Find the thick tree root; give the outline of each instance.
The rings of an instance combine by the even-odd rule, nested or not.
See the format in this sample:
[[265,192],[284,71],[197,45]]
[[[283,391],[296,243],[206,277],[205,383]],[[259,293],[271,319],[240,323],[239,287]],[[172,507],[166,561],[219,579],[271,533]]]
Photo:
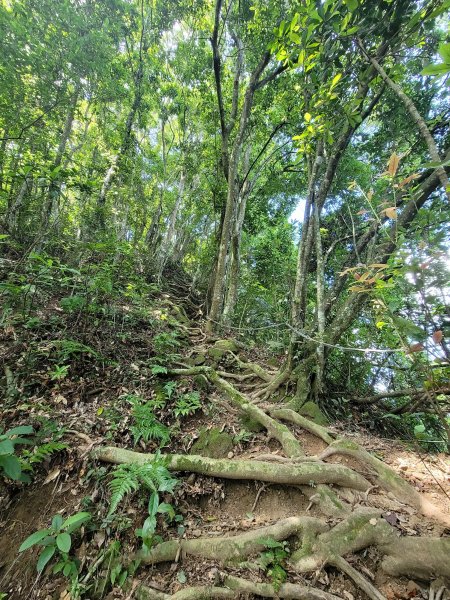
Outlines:
[[227,588],[214,586],[195,586],[183,589],[172,595],[163,593],[143,585],[142,585],[137,588],[135,595],[138,600],[214,600],[224,598],[236,600],[237,596],[235,592]]
[[412,537],[397,537],[396,531],[382,518],[379,511],[368,508],[360,508],[346,519],[328,531],[318,535],[312,543],[302,543],[298,550],[293,553],[290,560],[294,568],[300,572],[310,572],[326,564],[336,564],[336,557],[341,557],[361,550],[372,545],[376,546],[383,555],[382,568],[386,573],[397,576],[402,575],[429,580],[439,576],[450,579],[450,538]]
[[284,584],[276,591],[272,585],[264,583],[257,583],[233,576],[226,576],[224,579],[224,585],[237,592],[253,594],[268,598],[283,598],[303,600],[340,600],[340,597],[311,587],[288,583]]
[[184,589],[172,595],[165,594],[144,586],[140,586],[136,592],[136,599],[141,600],[212,600],[223,598],[230,598],[236,600],[244,594],[253,594],[268,598],[285,598],[293,600],[341,600],[338,596],[314,588],[293,584],[283,584],[277,592],[271,584],[261,583],[257,583],[237,577],[231,576],[224,576],[224,587],[212,586],[195,586]]
[[372,455],[353,441],[340,439],[333,442],[318,458],[323,459],[337,454],[349,456],[370,467],[376,472],[376,483],[384,489],[393,493],[397,499],[406,504],[412,506],[427,516],[432,517],[450,526],[450,516],[444,513],[432,503],[425,498],[418,492],[410,484],[384,463]]
[[[254,480],[272,483],[292,485],[300,485],[333,484],[358,490],[365,491],[370,487],[370,483],[362,476],[350,469],[342,465],[330,464],[319,462],[308,462],[289,465],[259,461],[245,460],[214,459],[196,455],[185,455],[169,454],[164,456],[167,462],[167,468],[172,471],[185,471],[227,479],[238,480]],[[106,447],[94,449],[91,456],[102,461],[117,464],[129,463],[142,464],[153,461],[156,455],[135,452],[115,447]]]
[[168,372],[174,375],[192,375],[203,374],[214,384],[225,393],[233,404],[245,414],[254,419],[266,429],[272,437],[278,440],[287,456],[292,457],[297,457],[304,456],[304,452],[299,442],[287,426],[272,418],[260,408],[250,402],[248,398],[227,381],[220,377],[216,371],[210,367],[201,366],[184,369],[173,369]]
[[296,425],[313,434],[328,444],[333,444],[334,439],[326,428],[313,422],[297,413],[296,411],[286,408],[281,408],[277,409],[273,409],[269,412],[273,417],[287,421],[288,421]]
[[253,397],[256,399],[260,399],[264,401],[269,399],[285,382],[289,380],[292,372],[289,368],[285,368],[278,373],[270,382],[266,387],[256,393]]
[[265,550],[265,545],[260,540],[269,538],[279,541],[284,540],[292,536],[308,533],[314,535],[327,529],[327,525],[320,520],[309,517],[291,517],[282,520],[273,525],[259,528],[238,535],[210,538],[180,539],[164,542],[152,548],[149,552],[140,554],[139,558],[142,563],[150,565],[162,562],[174,561],[178,555],[189,555],[218,560],[224,564],[231,561],[236,563],[241,562],[249,556]]

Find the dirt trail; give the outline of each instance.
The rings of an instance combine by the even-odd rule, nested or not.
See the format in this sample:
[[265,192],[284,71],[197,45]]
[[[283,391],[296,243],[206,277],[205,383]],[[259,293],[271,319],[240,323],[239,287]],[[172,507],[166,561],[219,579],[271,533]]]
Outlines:
[[[450,462],[445,454],[421,455],[400,444],[364,432],[350,433],[338,424],[328,430],[327,436],[341,437],[376,455],[389,470],[385,474],[356,457],[338,453],[320,460],[329,445],[309,430],[269,417],[270,405],[259,408],[249,394],[249,384],[264,384],[259,374],[247,364],[244,351],[236,350],[246,366],[238,367],[227,349],[220,355],[209,352],[218,341],[206,341],[200,329],[186,329],[190,335],[182,366],[149,382],[139,362],[140,350],[131,359],[138,374],[131,386],[119,385],[118,392],[133,391],[154,396],[156,388],[171,377],[190,390],[202,380],[203,411],[185,418],[162,453],[182,456],[192,452],[202,433],[216,429],[232,438],[232,447],[218,460],[222,466],[243,459],[263,466],[267,475],[264,480],[248,481],[243,471],[242,479],[230,480],[225,468],[221,477],[201,473],[202,459],[197,474],[175,465],[181,482],[172,501],[183,518],[184,534],[179,539],[175,528],[159,522],[161,537],[182,547],[169,561],[142,567],[123,590],[115,586],[107,598],[170,598],[180,590],[192,590],[190,597],[234,597],[257,598],[257,590],[292,597],[306,586],[314,598],[339,598],[357,600],[368,598],[439,598],[429,587],[435,578],[448,576],[450,561],[445,554],[450,531]],[[117,410],[117,395],[102,391],[88,396],[90,401],[52,404],[61,425],[73,431],[63,436],[69,448],[46,463],[31,486],[4,489],[1,493],[0,588],[10,600],[56,598],[68,600],[66,580],[48,573],[36,579],[34,553],[16,554],[22,540],[34,531],[47,526],[55,513],[71,514],[87,508],[98,515],[104,513],[108,495],[105,486],[106,467],[92,457],[114,461],[104,453],[106,445],[132,449],[128,416],[119,413],[119,422],[101,416]],[[136,548],[135,527],[141,526],[145,510],[135,496],[123,506],[128,525],[120,534],[111,530],[85,531],[75,553],[84,565],[92,564],[99,552],[115,539],[121,539],[121,556],[131,556]],[[275,582],[272,563],[264,569],[255,565],[264,549],[257,532],[266,525],[276,527],[286,519],[311,518],[311,523],[287,536],[289,553],[278,562],[290,584],[297,588],[287,588]],[[327,464],[356,474],[370,484],[363,490],[317,484],[313,478],[302,485],[281,485],[270,481],[284,468],[300,471],[307,465]],[[256,533],[251,550],[237,546],[235,562],[224,565],[222,553],[230,536]],[[436,556],[427,556],[428,546],[396,549],[397,540],[424,540],[434,538]],[[432,501],[438,509],[435,519],[423,514],[422,498]],[[152,453],[155,445],[143,443],[135,450]],[[450,597],[438,580],[434,585],[444,599]],[[395,475],[409,483],[403,490]],[[347,533],[336,535],[337,531],[348,523]],[[202,366],[191,366],[200,354]],[[249,420],[260,425],[250,432]],[[149,343],[142,335],[141,348]],[[100,568],[95,576],[105,575]]]

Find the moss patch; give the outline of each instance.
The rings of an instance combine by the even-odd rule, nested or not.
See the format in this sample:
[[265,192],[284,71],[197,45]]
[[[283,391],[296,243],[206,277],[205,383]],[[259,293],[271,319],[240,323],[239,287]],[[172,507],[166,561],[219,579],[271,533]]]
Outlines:
[[259,421],[246,414],[243,414],[239,416],[239,421],[244,429],[248,431],[257,433],[265,429],[264,428]]
[[298,411],[303,416],[307,417],[317,424],[322,425],[328,425],[328,420],[324,413],[321,410],[317,404],[311,401],[307,401]]
[[198,438],[191,448],[191,454],[199,455],[214,458],[225,458],[232,449],[233,447],[233,440],[232,436],[226,433],[222,432],[217,428],[213,428],[211,429],[202,429]]

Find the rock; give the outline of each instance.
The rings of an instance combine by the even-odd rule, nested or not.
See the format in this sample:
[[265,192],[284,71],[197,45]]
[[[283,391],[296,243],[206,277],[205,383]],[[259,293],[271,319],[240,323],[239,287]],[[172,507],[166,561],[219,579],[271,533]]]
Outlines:
[[221,432],[219,428],[202,429],[198,438],[191,448],[191,454],[196,454],[213,458],[226,458],[233,447],[233,437],[227,433]]
[[196,366],[199,366],[205,363],[206,357],[204,354],[199,353],[199,354],[193,356],[192,359],[192,364]]
[[298,411],[300,414],[308,418],[317,424],[325,426],[329,423],[327,418],[317,404],[311,401],[307,401]]

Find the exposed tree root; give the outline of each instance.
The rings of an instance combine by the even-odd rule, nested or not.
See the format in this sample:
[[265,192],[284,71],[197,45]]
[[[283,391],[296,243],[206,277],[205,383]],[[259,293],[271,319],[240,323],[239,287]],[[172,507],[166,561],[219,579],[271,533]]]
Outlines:
[[[216,560],[224,564],[231,562],[238,563],[263,550],[265,546],[262,540],[269,538],[279,541],[294,537],[299,538],[299,547],[292,554],[289,562],[294,569],[301,573],[313,572],[326,565],[333,565],[349,576],[373,600],[385,600],[372,584],[346,561],[343,557],[373,545],[377,547],[383,556],[382,567],[385,572],[392,575],[403,575],[428,580],[438,577],[450,578],[450,539],[420,537],[416,538],[398,537],[396,531],[381,517],[380,512],[372,509],[361,508],[330,530],[325,522],[318,519],[305,517],[291,517],[274,524],[237,535],[217,538],[200,538],[189,540],[174,540],[161,543],[148,552],[139,556],[142,563],[149,564],[176,560],[178,556],[191,555]],[[225,586],[235,591],[252,593],[275,598],[273,587],[225,576]],[[287,583],[279,597],[329,599],[334,597],[311,588],[302,591],[301,586],[290,587]],[[170,596],[189,599],[194,596]],[[304,597],[299,593],[311,593]]]
[[249,593],[268,598],[283,598],[303,600],[341,600],[338,596],[310,587],[288,583],[284,584],[276,591],[272,585],[264,583],[257,583],[233,576],[226,576],[223,583],[229,588],[241,593]]
[[283,368],[276,376],[272,378],[270,382],[266,387],[254,394],[255,399],[259,398],[263,401],[267,400],[290,378],[292,370],[288,368]]
[[179,375],[190,375],[203,374],[226,394],[233,404],[246,414],[254,419],[264,427],[265,427],[271,436],[279,441],[287,456],[294,457],[304,456],[304,452],[301,445],[292,433],[287,426],[274,419],[261,409],[249,401],[247,397],[240,392],[227,381],[220,377],[216,371],[209,367],[202,366],[185,369],[174,369],[169,371],[170,374]]
[[364,591],[371,600],[386,600],[386,597],[381,594],[363,575],[348,563],[345,559],[340,556],[335,556],[328,562],[350,577],[359,588]]
[[286,420],[308,431],[321,439],[328,444],[333,444],[334,439],[326,428],[313,422],[297,413],[296,411],[286,408],[275,408],[270,411],[270,414],[278,419]]
[[252,371],[253,374],[257,376],[261,379],[266,382],[272,382],[273,376],[268,371],[256,363],[242,361],[237,355],[230,351],[230,353],[238,364],[239,368]]
[[260,540],[270,538],[279,541],[284,540],[294,535],[299,535],[303,533],[312,533],[316,534],[327,529],[327,525],[319,519],[308,517],[290,517],[277,522],[276,524],[255,529],[238,535],[209,538],[179,539],[161,543],[139,557],[142,563],[150,565],[162,562],[174,561],[178,555],[189,555],[218,560],[224,564],[231,561],[236,563],[241,562],[249,556],[265,550],[265,545]]
[[[308,462],[289,465],[285,464],[277,464],[259,461],[244,460],[215,459],[194,455],[185,455],[169,454],[165,456],[167,463],[167,468],[172,471],[185,471],[227,479],[238,480],[254,480],[272,483],[292,485],[307,485],[328,483],[363,491],[367,490],[370,486],[369,482],[359,474],[344,466],[317,462]],[[156,455],[135,452],[115,447],[96,448],[92,453],[93,457],[103,461],[117,464],[130,463],[142,464],[153,461]]]
[[380,512],[372,509],[360,508],[346,519],[328,531],[318,535],[312,544],[303,542],[300,548],[292,554],[291,561],[295,569],[301,572],[310,572],[325,564],[336,564],[336,557],[341,557],[361,550],[372,545],[376,546],[383,555],[382,568],[386,573],[393,575],[402,575],[429,580],[439,576],[450,579],[450,538],[412,537],[397,537],[396,531],[382,518]]
[[323,459],[336,454],[350,456],[356,459],[360,462],[369,466],[376,472],[376,481],[379,486],[388,491],[390,491],[402,502],[414,507],[425,515],[435,518],[450,526],[450,516],[445,514],[441,510],[415,490],[411,485],[388,466],[352,441],[340,439],[333,442],[318,458]]
[[236,599],[237,597],[236,593],[232,590],[223,587],[211,586],[195,586],[183,589],[172,595],[163,593],[146,586],[142,585],[136,589],[136,596],[137,600],[214,600],[223,598]]

